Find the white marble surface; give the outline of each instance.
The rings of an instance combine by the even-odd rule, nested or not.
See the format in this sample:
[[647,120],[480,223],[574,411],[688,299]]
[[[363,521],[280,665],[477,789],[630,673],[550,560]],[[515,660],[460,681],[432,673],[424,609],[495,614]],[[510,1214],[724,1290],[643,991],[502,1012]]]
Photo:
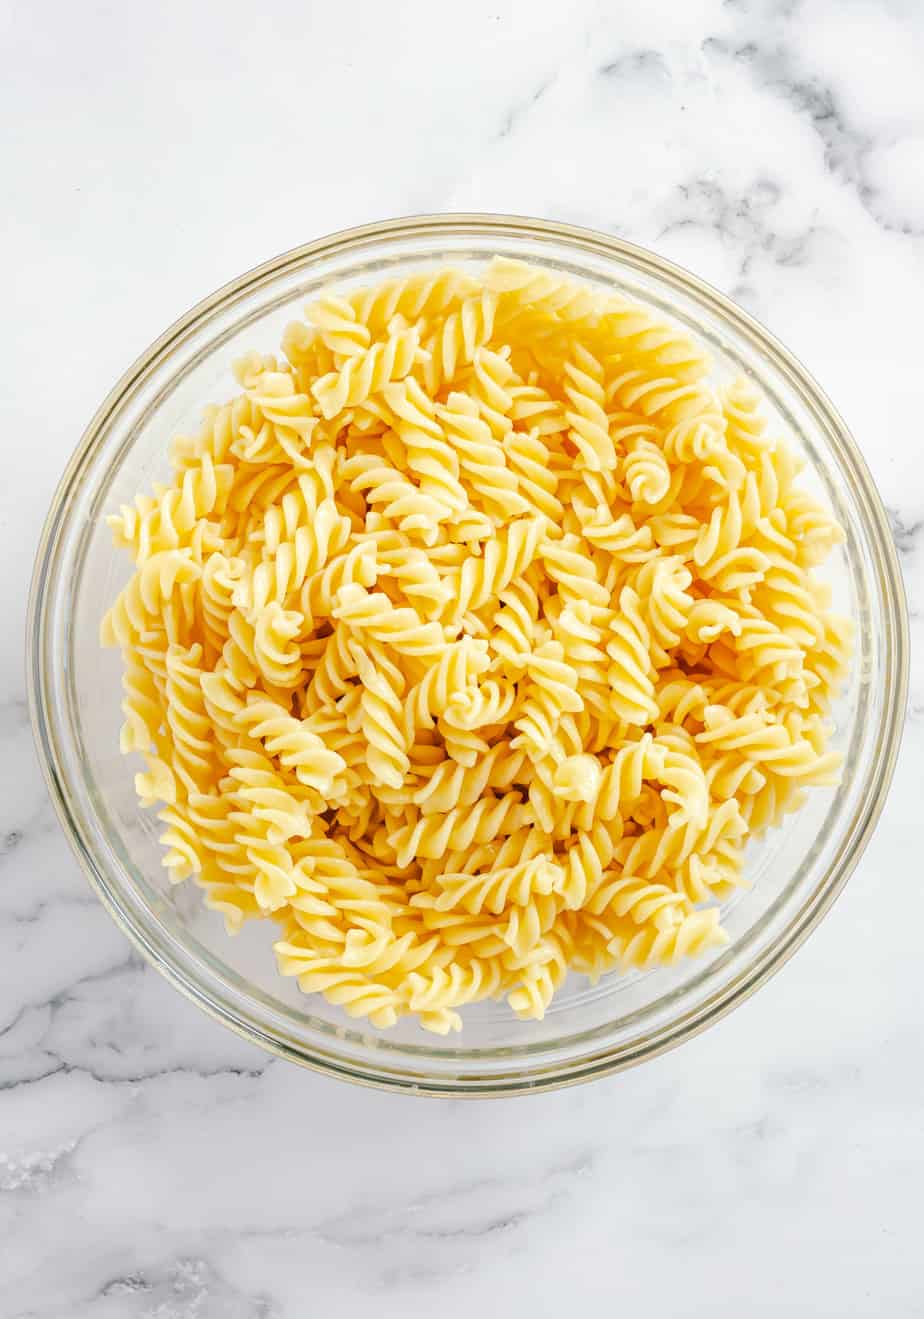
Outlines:
[[924,598],[921,321],[924,259],[924,7],[916,0],[508,0],[187,4],[7,0],[0,8],[5,242],[2,249],[3,477],[0,487],[0,782],[0,1313],[11,1319],[303,1319],[313,1315],[527,1313],[623,1310],[647,1319],[705,1315],[907,1316],[924,1314],[919,1238],[923,1155],[920,936],[924,921],[920,821],[924,744],[924,664],[915,659],[911,714],[894,790],[874,841],[836,909],[787,969],[731,1018],[680,1051],[633,1073],[568,1092],[500,1103],[429,1102],[352,1089],[269,1059],[204,1018],[139,961],[89,892],[52,817],[30,746],[22,671],[24,605],[35,542],[54,484],[86,420],[119,371],[176,315],[215,286],[271,254],[336,228],[395,213],[466,208],[550,215],[624,234],[686,264],[751,308],[810,364],[852,424],[891,511],[919,639]]

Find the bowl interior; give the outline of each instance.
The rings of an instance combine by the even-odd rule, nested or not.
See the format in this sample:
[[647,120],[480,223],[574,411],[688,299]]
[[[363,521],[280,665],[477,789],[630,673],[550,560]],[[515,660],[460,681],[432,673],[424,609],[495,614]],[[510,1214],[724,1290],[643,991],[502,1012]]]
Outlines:
[[[869,827],[895,745],[889,702],[895,699],[901,613],[878,501],[862,464],[814,385],[750,320],[678,270],[623,244],[505,222],[459,221],[454,228],[431,223],[365,231],[291,254],[222,291],[176,326],[134,367],[104,404],[63,483],[36,574],[35,678],[38,731],[56,796],[82,858],[105,899],[151,958],[205,1006],[270,1047],[361,1079],[444,1090],[490,1090],[547,1084],[633,1061],[683,1036],[747,991],[795,946],[834,895]],[[848,681],[836,707],[833,746],[844,754],[844,777],[837,789],[813,789],[807,807],[747,850],[749,886],[730,901],[722,916],[733,941],[717,954],[670,969],[606,978],[595,986],[573,974],[542,1022],[519,1022],[502,1003],[466,1009],[462,1034],[446,1041],[424,1033],[408,1019],[383,1034],[278,977],[271,945],[277,928],[271,922],[251,922],[232,940],[218,915],[205,909],[193,882],[171,888],[162,865],[157,814],[139,810],[133,788],[134,762],[119,755],[121,657],[98,646],[98,621],[131,572],[127,555],[113,549],[103,516],[168,474],[167,447],[174,434],[196,430],[204,403],[224,401],[236,391],[229,364],[249,347],[272,352],[305,299],[327,284],[353,285],[428,266],[480,264],[499,252],[553,265],[579,278],[641,297],[709,342],[721,377],[747,372],[770,400],[774,425],[786,431],[807,460],[803,482],[830,503],[849,535],[822,570],[838,607],[856,622],[856,649]]]

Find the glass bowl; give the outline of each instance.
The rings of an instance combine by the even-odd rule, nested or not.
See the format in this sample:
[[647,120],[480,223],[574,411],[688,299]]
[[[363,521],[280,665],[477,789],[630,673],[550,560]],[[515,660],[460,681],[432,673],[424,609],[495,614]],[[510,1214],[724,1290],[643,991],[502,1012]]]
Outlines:
[[[273,259],[213,294],[172,326],[122,377],[90,423],[59,485],[41,538],[32,588],[28,651],[30,698],[35,738],[54,805],[81,864],[108,909],[150,962],[191,999],[227,1026],[282,1057],[356,1082],[443,1095],[496,1095],[561,1086],[625,1068],[683,1042],[741,1002],[786,961],[829,908],[857,862],[881,811],[897,754],[906,699],[908,642],[901,578],[883,507],[855,443],[822,391],[792,355],[746,313],[689,273],[638,247],[594,232],[535,220],[485,215],[447,215],[389,221],[333,235]],[[745,373],[757,382],[807,458],[807,483],[824,492],[848,534],[826,568],[837,605],[857,622],[856,648],[850,679],[836,709],[835,746],[845,754],[841,785],[812,791],[806,808],[747,852],[750,889],[741,891],[723,913],[732,943],[710,956],[673,968],[605,978],[595,986],[573,975],[542,1021],[518,1021],[503,1003],[466,1009],[463,1032],[450,1041],[426,1034],[410,1020],[381,1033],[278,976],[267,928],[253,921],[233,940],[192,883],[171,888],[160,862],[157,820],[136,806],[132,765],[119,754],[121,656],[98,646],[98,621],[129,575],[129,557],[113,549],[103,516],[167,473],[167,445],[174,433],[195,428],[203,405],[236,392],[229,363],[249,347],[272,351],[304,300],[329,283],[364,283],[428,265],[481,263],[495,254],[516,256],[640,297],[708,341],[722,374]]]

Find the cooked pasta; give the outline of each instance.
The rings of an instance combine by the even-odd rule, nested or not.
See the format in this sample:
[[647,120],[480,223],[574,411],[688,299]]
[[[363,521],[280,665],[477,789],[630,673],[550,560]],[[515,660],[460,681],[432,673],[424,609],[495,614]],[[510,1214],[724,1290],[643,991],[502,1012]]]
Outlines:
[[835,782],[839,757],[828,749],[830,707],[850,661],[850,627],[813,571],[843,536],[836,522],[798,482],[800,464],[746,380],[715,385],[706,350],[653,309],[538,267],[499,257],[480,273],[438,269],[319,297],[284,333],[281,357],[251,354],[234,365],[240,392],[172,445],[173,479],[108,518],[116,545],[132,555],[135,572],[103,620],[100,639],[124,653],[122,750],[147,761],[135,784],[142,807],[160,806],[165,867],[172,883],[192,878],[232,934],[249,920],[275,921],[278,969],[304,989],[383,1029],[407,1014],[438,1034],[459,1028],[463,1006],[504,996],[517,1017],[541,1018],[568,974],[670,965],[726,943],[719,904],[744,882],[745,843],[799,808],[809,787]]

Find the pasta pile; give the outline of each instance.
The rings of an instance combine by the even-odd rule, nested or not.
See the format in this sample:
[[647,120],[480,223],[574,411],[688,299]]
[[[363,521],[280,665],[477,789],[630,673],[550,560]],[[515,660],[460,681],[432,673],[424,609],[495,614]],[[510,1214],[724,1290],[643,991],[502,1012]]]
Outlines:
[[806,787],[836,781],[825,716],[850,656],[850,630],[812,570],[843,537],[833,518],[799,487],[796,454],[766,426],[757,393],[743,379],[719,388],[703,347],[643,304],[571,282],[554,271],[498,257],[479,273],[444,268],[320,298],[285,332],[280,357],[251,354],[234,365],[240,392],[172,446],[173,479],[109,518],[117,545],[133,554],[136,570],[102,623],[103,644],[121,646],[125,663],[122,750],[147,757],[135,786],[144,807],[159,803],[170,879],[193,877],[233,933],[251,917],[275,920],[280,973],[381,1028],[410,1013],[432,1032],[459,1029],[461,1005],[501,996],[521,1018],[540,1018],[570,969],[585,974],[671,963],[725,943],[718,904],[741,883],[743,844],[801,805]]

